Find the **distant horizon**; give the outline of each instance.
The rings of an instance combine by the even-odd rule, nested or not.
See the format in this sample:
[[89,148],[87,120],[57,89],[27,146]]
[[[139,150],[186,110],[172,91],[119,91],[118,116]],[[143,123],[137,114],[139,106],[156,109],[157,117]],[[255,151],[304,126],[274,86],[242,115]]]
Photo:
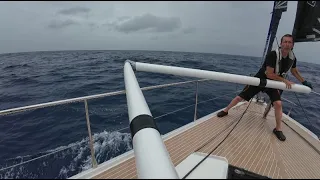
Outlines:
[[[211,52],[207,52],[189,51],[169,50],[133,50],[135,49],[127,50],[116,49],[102,50],[96,50],[90,49],[92,50],[77,49],[79,50],[44,50],[32,51],[28,51],[14,52],[0,53],[0,57],[2,55],[11,54],[28,53],[46,52],[60,52],[77,51],[142,51],[159,52],[167,52],[184,53],[195,53],[210,54],[223,55],[234,56],[238,56],[256,58],[263,58],[261,57],[255,56],[251,55],[251,56],[246,55],[232,54],[221,53]],[[299,58],[298,61],[306,63],[315,64],[320,65],[320,63],[307,61],[300,61]]]
[[218,53],[214,52],[206,52],[192,51],[188,51],[170,50],[137,50],[133,49],[129,50],[130,49],[125,50],[117,49],[93,50],[94,49],[89,50],[80,49],[76,50],[46,50],[28,51],[14,52],[0,53],[0,55],[10,54],[27,53],[45,52],[55,52],[72,51],[143,51],[160,52],[172,52],[189,53],[195,53],[212,54],[223,55],[238,56],[249,57],[260,58],[262,57],[254,56],[245,55],[233,54]]

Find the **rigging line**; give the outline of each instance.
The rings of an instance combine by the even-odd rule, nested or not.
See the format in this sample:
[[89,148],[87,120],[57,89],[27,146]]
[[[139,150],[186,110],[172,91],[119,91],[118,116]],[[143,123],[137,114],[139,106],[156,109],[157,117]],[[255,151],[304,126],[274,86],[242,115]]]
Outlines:
[[235,125],[229,132],[221,142],[210,152],[198,163],[197,164],[197,165],[192,168],[182,179],[184,179],[192,173],[204,160],[208,158],[211,154],[212,153],[223,143],[235,128],[239,123],[241,120],[243,116],[247,110],[251,103],[253,98],[252,97],[247,107],[241,116],[238,121]]
[[200,147],[193,151],[196,152],[198,151],[207,145],[211,142],[222,133],[224,132],[236,122],[234,121],[232,121],[232,122],[228,124],[226,128],[225,128],[217,134],[211,138],[205,143]]
[[[211,140],[213,140],[226,130],[233,124],[236,122],[234,121],[232,122],[231,123],[227,125],[227,127],[211,138],[205,143],[200,147],[195,150],[194,152],[197,152],[198,151],[207,145],[211,142],[213,141]],[[237,92],[241,91],[240,89],[239,91],[235,91]],[[237,86],[238,88],[238,83]]]
[[[300,101],[296,93],[294,92],[296,99],[297,97],[298,102],[304,113],[306,118],[307,118],[308,121],[311,126],[313,127],[312,123],[311,122],[304,109],[300,102]],[[288,78],[289,80],[289,77]]]
[[300,102],[299,98],[297,97],[296,93],[294,93],[298,101],[300,106],[302,109],[304,113],[307,118],[308,121],[312,128],[314,128],[312,123],[311,122],[304,109]]
[[316,91],[311,91],[311,92],[320,96],[320,93],[314,92]]
[[[169,115],[182,110],[186,109],[190,107],[195,106],[195,104],[193,104],[188,106],[187,106],[171,112],[155,117],[154,120],[155,120],[164,116]],[[213,98],[203,101],[197,103],[198,105],[206,102],[218,99],[222,97],[230,97],[226,95],[230,95],[234,93],[240,92],[242,90],[237,90],[237,91],[230,93],[220,96]],[[111,132],[117,131],[119,132],[120,131],[131,128],[129,126],[127,127],[116,130],[115,130]]]

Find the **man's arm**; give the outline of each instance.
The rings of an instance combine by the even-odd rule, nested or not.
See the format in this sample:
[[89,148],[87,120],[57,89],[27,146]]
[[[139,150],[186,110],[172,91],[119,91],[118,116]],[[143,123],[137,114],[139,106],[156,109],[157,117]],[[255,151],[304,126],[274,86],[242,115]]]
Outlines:
[[266,70],[266,74],[267,78],[269,78],[273,80],[280,81],[284,82],[286,84],[286,88],[291,89],[291,84],[295,84],[294,83],[289,81],[282,77],[277,75],[277,74],[274,73],[274,68],[273,68],[269,66],[267,66]]
[[301,83],[305,81],[303,77],[301,75],[297,68],[291,68],[291,72],[293,75],[294,76],[298,79],[296,80],[299,80]]
[[267,66],[266,70],[266,74],[267,78],[269,78],[273,80],[282,81],[284,82],[285,80],[283,77],[279,76],[278,75],[274,73],[274,68],[273,68],[269,66]]
[[311,88],[312,89],[313,89],[312,84],[304,79],[300,74],[300,73],[297,68],[293,68],[292,67],[291,72],[302,84]]

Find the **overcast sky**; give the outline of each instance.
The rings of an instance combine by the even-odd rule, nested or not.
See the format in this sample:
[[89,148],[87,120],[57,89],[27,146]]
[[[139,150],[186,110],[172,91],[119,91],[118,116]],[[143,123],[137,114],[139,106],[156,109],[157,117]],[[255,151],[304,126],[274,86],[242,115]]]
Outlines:
[[[158,50],[204,52],[221,53],[262,57],[271,16],[273,1],[249,2],[166,2],[120,2],[0,2],[0,53],[35,51],[68,50]],[[317,55],[320,48],[320,43],[296,43],[295,48],[296,57],[301,61],[320,63],[320,60]],[[292,32],[296,10],[297,2],[288,2],[288,11],[283,14],[279,27],[277,35],[279,39],[283,34]]]

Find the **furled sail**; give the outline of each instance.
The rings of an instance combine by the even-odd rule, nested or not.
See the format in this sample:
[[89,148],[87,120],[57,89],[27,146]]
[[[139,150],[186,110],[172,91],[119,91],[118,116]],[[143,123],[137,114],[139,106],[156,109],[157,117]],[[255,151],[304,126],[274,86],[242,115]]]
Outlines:
[[320,1],[298,1],[297,8],[297,10],[295,20],[293,31],[293,35],[295,39],[295,42],[312,42],[319,41],[320,39]]
[[266,54],[272,50],[272,46],[277,33],[278,28],[281,17],[283,12],[287,11],[287,7],[288,3],[287,1],[274,1],[274,3],[272,15],[271,19],[268,33],[266,43],[263,54],[263,58],[264,58]]

